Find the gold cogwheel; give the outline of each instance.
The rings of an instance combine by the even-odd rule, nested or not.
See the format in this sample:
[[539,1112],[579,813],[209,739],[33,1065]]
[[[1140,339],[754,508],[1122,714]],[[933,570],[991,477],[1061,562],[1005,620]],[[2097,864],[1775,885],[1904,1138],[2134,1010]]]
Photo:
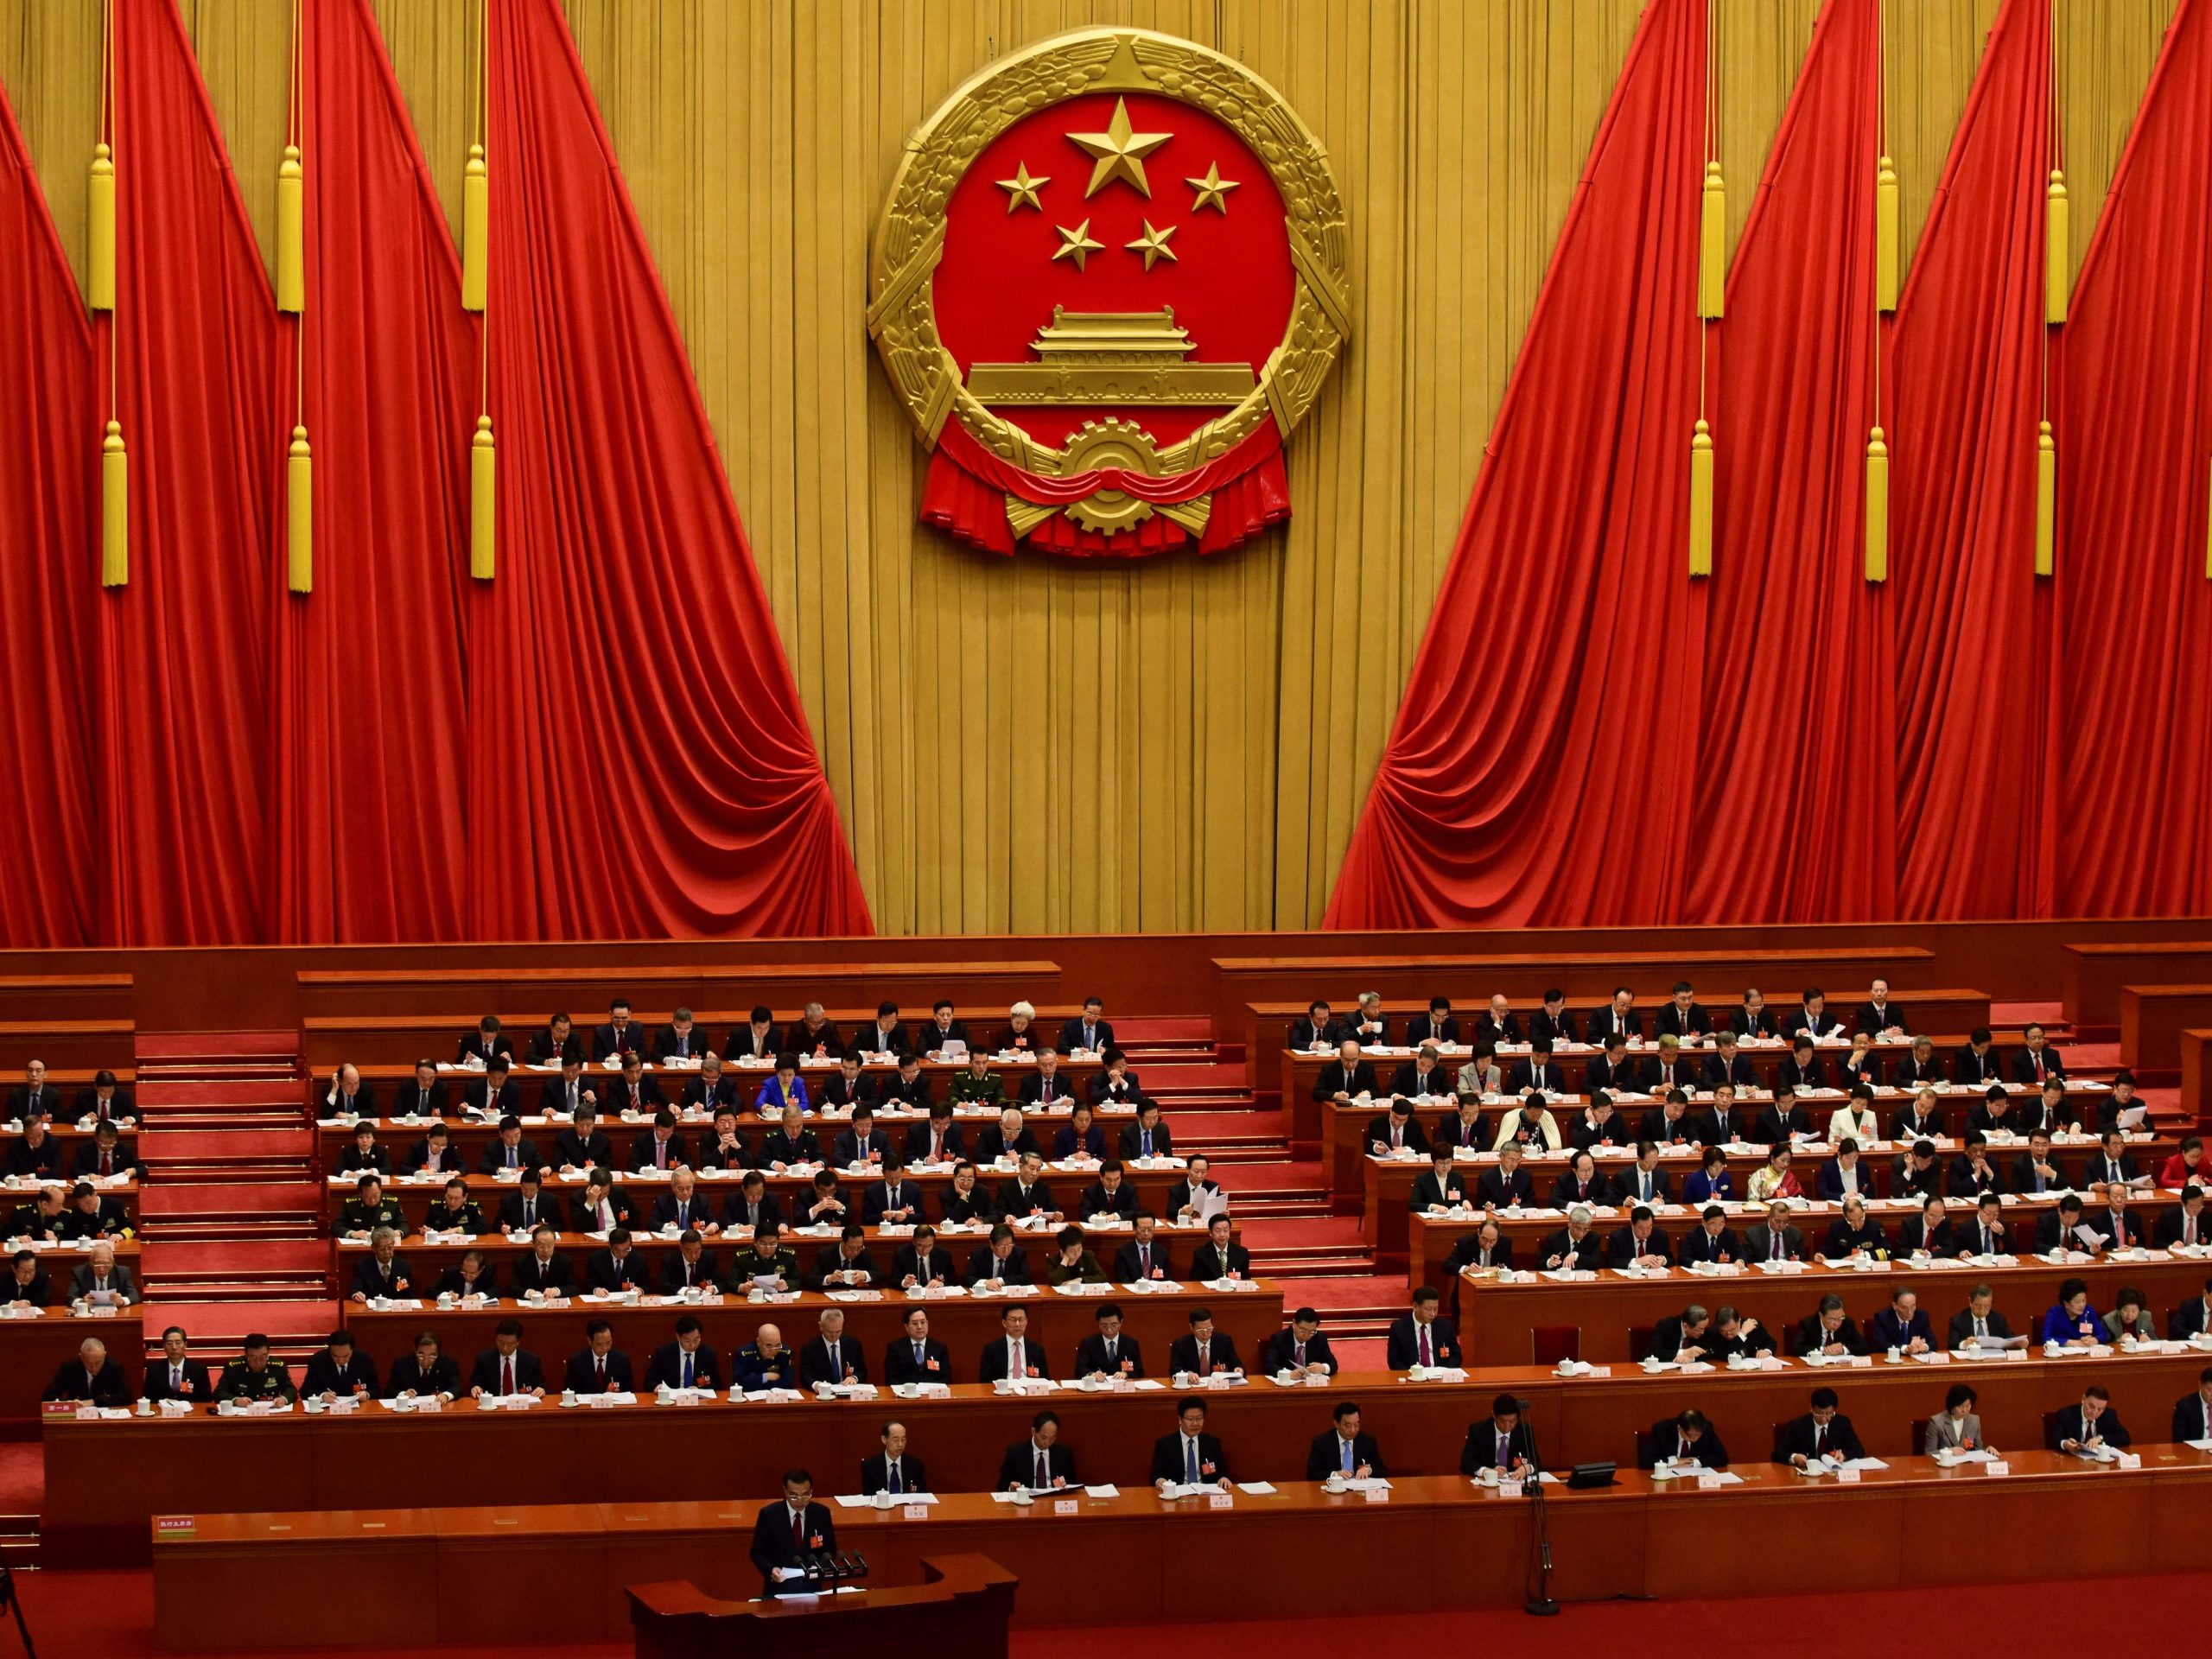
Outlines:
[[[1087,419],[1067,438],[1060,473],[1065,477],[1110,465],[1154,476],[1159,470],[1159,452],[1150,435],[1135,423],[1109,416],[1102,420]],[[1152,516],[1153,505],[1122,491],[1101,491],[1065,508],[1066,517],[1084,528],[1107,535],[1132,527]]]

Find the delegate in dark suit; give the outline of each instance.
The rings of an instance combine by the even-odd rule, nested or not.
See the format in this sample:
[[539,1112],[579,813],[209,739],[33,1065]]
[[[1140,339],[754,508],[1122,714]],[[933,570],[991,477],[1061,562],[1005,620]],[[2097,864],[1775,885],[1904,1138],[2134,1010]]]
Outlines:
[[1351,1445],[1350,1463],[1346,1465],[1343,1438],[1332,1428],[1315,1437],[1310,1445],[1306,1478],[1310,1482],[1324,1481],[1332,1473],[1351,1474],[1364,1465],[1370,1478],[1386,1478],[1388,1471],[1381,1458],[1375,1437],[1363,1430],[1356,1434]]
[[98,1372],[88,1376],[81,1357],[73,1356],[60,1366],[41,1399],[47,1402],[83,1402],[103,1407],[127,1408],[132,1396],[130,1384],[119,1363],[111,1356],[105,1358]]
[[[366,1397],[378,1397],[378,1378],[373,1361],[357,1349],[351,1351],[345,1367],[340,1367],[327,1348],[314,1353],[307,1362],[301,1391],[303,1396],[330,1393],[343,1398],[364,1390]],[[165,1364],[159,1368],[166,1374]]]
[[[1184,1436],[1179,1432],[1163,1436],[1155,1442],[1147,1478],[1154,1481],[1184,1482],[1187,1477]],[[1198,1477],[1201,1482],[1212,1483],[1232,1478],[1219,1440],[1213,1433],[1202,1432],[1197,1438]]]
[[1141,1378],[1146,1376],[1141,1346],[1137,1339],[1124,1332],[1112,1339],[1110,1354],[1108,1338],[1096,1332],[1083,1339],[1077,1351],[1075,1375],[1079,1378],[1098,1373]]
[[1667,1459],[1685,1455],[1694,1458],[1707,1469],[1719,1470],[1728,1467],[1729,1457],[1724,1444],[1709,1421],[1694,1443],[1687,1443],[1676,1421],[1669,1419],[1653,1426],[1647,1436],[1649,1460],[1640,1465],[1647,1470]]
[[[501,1360],[496,1350],[486,1350],[476,1356],[470,1378],[470,1389],[481,1389],[486,1394],[495,1395],[500,1391]],[[542,1363],[536,1355],[519,1349],[513,1357],[515,1391],[521,1393],[546,1387]]]
[[861,1460],[859,1494],[867,1497],[888,1490],[901,1493],[926,1492],[931,1490],[923,1461],[906,1453],[899,1459],[899,1480],[894,1485],[890,1478],[890,1459],[881,1451]]
[[603,1357],[605,1376],[603,1384],[601,1376],[601,1357],[588,1349],[571,1355],[565,1364],[563,1389],[582,1395],[633,1392],[633,1371],[629,1356],[619,1351],[611,1351]]
[[1824,1425],[1817,1424],[1810,1412],[1783,1423],[1777,1435],[1772,1461],[1789,1465],[1796,1457],[1804,1456],[1808,1462],[1828,1452],[1840,1453],[1845,1459],[1855,1460],[1865,1457],[1866,1452],[1848,1417],[1838,1412]]
[[947,1345],[933,1338],[925,1341],[921,1356],[918,1359],[913,1341],[902,1334],[887,1345],[884,1365],[886,1382],[892,1386],[924,1382],[950,1382],[951,1377]]
[[[1420,1363],[1420,1336],[1414,1318],[1409,1313],[1398,1319],[1389,1330],[1385,1362],[1389,1369],[1402,1371]],[[1428,1332],[1432,1357],[1427,1363],[1433,1366],[1463,1366],[1464,1356],[1452,1320],[1440,1315],[1429,1323]]]
[[[679,1341],[671,1341],[656,1349],[649,1362],[645,1386],[651,1391],[664,1385],[673,1389],[683,1387],[683,1353]],[[719,1389],[724,1385],[718,1351],[702,1341],[691,1353],[692,1386]]]
[[999,1471],[995,1490],[1006,1491],[1020,1485],[1040,1491],[1057,1485],[1072,1486],[1077,1484],[1073,1452],[1068,1446],[1057,1440],[1040,1452],[1045,1460],[1044,1477],[1040,1481],[1036,1464],[1040,1453],[1033,1438],[1026,1438],[1006,1449]]
[[181,1375],[173,1375],[172,1369],[165,1357],[148,1364],[143,1392],[146,1399],[156,1402],[173,1398],[203,1404],[211,1399],[211,1382],[204,1363],[187,1358],[179,1368]]
[[[763,1577],[764,1589],[772,1593],[782,1580],[781,1570],[803,1567],[803,1554],[833,1553],[837,1549],[831,1510],[821,1503],[810,1501],[797,1517],[781,1499],[763,1508],[757,1518],[751,1550],[751,1558]],[[791,1581],[804,1586],[804,1578]]]
[[[1947,1331],[1947,1347],[1958,1348],[1975,1335],[1975,1318],[1970,1307],[1951,1316]],[[2013,1334],[2005,1315],[1993,1308],[1985,1317],[1985,1332],[1987,1338],[2009,1341]]]
[[1284,1370],[1297,1370],[1315,1363],[1325,1363],[1332,1376],[1341,1369],[1325,1333],[1318,1332],[1304,1344],[1304,1358],[1299,1357],[1300,1344],[1294,1330],[1286,1327],[1271,1337],[1262,1352],[1262,1370],[1268,1376]]
[[2132,1435],[2109,1405],[2093,1423],[2085,1425],[2083,1409],[2078,1403],[2066,1407],[2054,1414],[2048,1442],[2050,1451],[2062,1451],[2066,1441],[2086,1442],[2092,1435],[2101,1438],[2103,1445],[2121,1451],[2132,1445]]
[[1532,1466],[1537,1466],[1531,1429],[1525,1421],[1516,1421],[1510,1434],[1500,1434],[1496,1418],[1485,1418],[1469,1426],[1459,1463],[1461,1474],[1472,1478],[1480,1468],[1509,1469],[1525,1460]]

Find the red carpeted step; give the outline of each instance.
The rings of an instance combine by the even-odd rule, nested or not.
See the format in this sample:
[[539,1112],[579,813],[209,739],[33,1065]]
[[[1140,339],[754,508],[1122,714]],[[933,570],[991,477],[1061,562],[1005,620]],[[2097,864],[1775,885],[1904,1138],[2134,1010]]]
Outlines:
[[243,1060],[257,1064],[276,1058],[291,1058],[298,1052],[299,1033],[291,1031],[264,1032],[160,1033],[138,1031],[133,1046],[140,1063],[150,1060],[159,1062]]
[[1243,1165],[1214,1172],[1223,1187],[1235,1193],[1252,1192],[1301,1196],[1322,1194],[1326,1190],[1319,1160],[1282,1160],[1262,1164]]
[[1148,1043],[1202,1043],[1213,1039],[1213,1022],[1210,1016],[1138,1015],[1111,1019],[1117,1044],[1126,1049],[1133,1045]]
[[225,1242],[168,1243],[148,1244],[141,1258],[147,1280],[189,1276],[208,1279],[233,1273],[243,1277],[328,1273],[332,1251],[327,1241],[240,1241]]
[[309,1299],[254,1303],[164,1302],[147,1319],[149,1343],[159,1341],[156,1325],[178,1325],[187,1332],[195,1352],[205,1356],[209,1349],[235,1353],[244,1335],[259,1332],[288,1346],[313,1343],[328,1333],[341,1318],[340,1306],[334,1299]]
[[1360,1225],[1356,1218],[1320,1217],[1306,1218],[1239,1220],[1239,1239],[1252,1250],[1322,1247],[1356,1249],[1363,1246]]
[[304,1084],[297,1078],[230,1080],[221,1078],[157,1079],[142,1081],[137,1091],[137,1104],[149,1114],[162,1109],[212,1107],[234,1109],[263,1106],[284,1109],[303,1116],[305,1108]]
[[151,1166],[165,1161],[208,1163],[232,1158],[259,1160],[280,1157],[299,1160],[303,1170],[315,1148],[315,1133],[303,1124],[247,1129],[200,1130],[146,1128],[138,1136],[139,1156]]
[[320,1215],[323,1206],[323,1187],[320,1183],[308,1180],[283,1182],[239,1182],[219,1185],[164,1184],[156,1181],[141,1188],[140,1213],[149,1220],[236,1214],[257,1216]]

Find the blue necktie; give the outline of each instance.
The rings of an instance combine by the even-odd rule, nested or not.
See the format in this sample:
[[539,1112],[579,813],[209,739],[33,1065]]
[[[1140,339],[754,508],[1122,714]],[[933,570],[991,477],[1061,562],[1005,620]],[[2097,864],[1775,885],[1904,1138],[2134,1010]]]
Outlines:
[[1152,1155],[1152,1133],[1147,1129],[1142,1133],[1142,1156],[1148,1158]]
[[889,1465],[889,1491],[895,1495],[899,1494],[902,1489],[899,1476],[899,1468],[898,1461],[894,1459]]
[[693,1386],[693,1356],[688,1350],[683,1356],[681,1382],[682,1387],[688,1389]]
[[1350,1474],[1354,1467],[1353,1457],[1354,1446],[1352,1442],[1342,1440],[1340,1436],[1340,1446],[1342,1453],[1342,1465],[1344,1472]]
[[1186,1438],[1186,1484],[1199,1484],[1200,1478],[1197,1440],[1193,1438]]

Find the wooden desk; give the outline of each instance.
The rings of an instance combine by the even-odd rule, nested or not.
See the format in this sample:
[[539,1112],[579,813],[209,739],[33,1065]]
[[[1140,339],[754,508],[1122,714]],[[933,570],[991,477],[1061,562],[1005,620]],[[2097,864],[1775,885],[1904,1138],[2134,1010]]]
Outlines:
[[[419,1229],[430,1206],[442,1196],[443,1178],[429,1181],[386,1180],[383,1195],[399,1203],[411,1230]],[[1127,1171],[1124,1180],[1135,1190],[1140,1207],[1160,1216],[1173,1187],[1185,1179],[1185,1170]],[[1096,1173],[1066,1170],[1047,1164],[1042,1179],[1058,1203],[1071,1204],[1097,1179]],[[496,1220],[499,1200],[518,1189],[518,1184],[487,1176],[465,1176],[469,1195],[486,1211],[487,1220]],[[741,1189],[741,1173],[715,1171],[699,1173],[697,1193],[718,1210]],[[950,1170],[907,1170],[906,1179],[923,1188],[932,1219],[942,1212],[942,1196],[953,1180]],[[669,1176],[658,1172],[625,1171],[620,1184],[645,1205],[671,1183]],[[766,1189],[779,1196],[787,1216],[798,1194],[811,1192],[811,1178],[770,1172],[763,1173]],[[326,1181],[325,1219],[334,1224],[356,1189],[353,1178],[333,1176]],[[543,1187],[547,1194],[557,1193],[564,1207],[585,1192],[585,1179],[557,1177]],[[880,1179],[840,1171],[840,1180],[855,1204],[862,1202],[865,1188]],[[987,1170],[978,1182],[979,1190],[995,1191],[1007,1174]],[[1049,1244],[1049,1231],[1036,1236]]]
[[1470,1359],[1481,1363],[1522,1363],[1532,1356],[1535,1330],[1573,1327],[1580,1332],[1579,1357],[1595,1363],[1625,1362],[1630,1355],[1630,1336],[1694,1302],[1712,1308],[1726,1304],[1757,1319],[1777,1337],[1815,1312],[1824,1294],[1838,1293],[1862,1332],[1901,1283],[1913,1287],[1940,1338],[1951,1316],[1965,1306],[1972,1286],[1986,1282],[2016,1334],[2031,1334],[2056,1300],[2062,1281],[2078,1277],[2087,1284],[2096,1313],[2110,1312],[2115,1293],[2123,1286],[2142,1289],[2157,1329],[2163,1333],[2172,1309],[2200,1294],[2212,1271],[2203,1261],[2177,1261],[2155,1251],[2147,1262],[2100,1261],[2063,1268],[2026,1256],[2009,1268],[1898,1264],[1865,1272],[1808,1265],[1802,1274],[1707,1277],[1677,1268],[1663,1277],[1634,1278],[1606,1269],[1588,1281],[1506,1284],[1462,1275],[1460,1333]]
[[[1381,1262],[1399,1263],[1409,1259],[1408,1210],[1414,1180],[1430,1166],[1427,1160],[1408,1162],[1368,1156],[1362,1159],[1362,1234]],[[1569,1166],[1569,1156],[1563,1152],[1523,1160],[1534,1180],[1539,1203],[1548,1198],[1554,1182]],[[2130,1139],[2127,1149],[2140,1166],[2154,1171],[2177,1149],[2177,1141],[2170,1136]],[[2054,1147],[2054,1162],[2070,1179],[2081,1179],[2097,1149],[2094,1142]],[[1700,1162],[1694,1152],[1675,1147],[1662,1154],[1662,1163],[1676,1192]],[[1727,1162],[1739,1192],[1746,1191],[1748,1178],[1766,1161],[1759,1155],[1731,1154]],[[1877,1185],[1886,1188],[1886,1166],[1898,1148],[1885,1141],[1867,1156],[1876,1166]],[[1454,1166],[1471,1181],[1497,1163],[1495,1154]],[[1623,1151],[1599,1160],[1600,1169],[1614,1174],[1632,1166],[1633,1158]],[[1958,1147],[1948,1141],[1938,1142],[1938,1164],[1946,1170]],[[1802,1184],[1808,1185],[1804,1166],[1815,1160],[1802,1156],[1794,1160]],[[1993,1160],[2004,1169],[2025,1143]]]
[[689,1306],[659,1301],[629,1307],[572,1300],[567,1309],[547,1309],[508,1300],[480,1309],[439,1308],[384,1312],[349,1306],[346,1321],[383,1372],[411,1349],[417,1332],[435,1329],[466,1380],[475,1356],[491,1348],[493,1326],[503,1318],[518,1318],[524,1326],[524,1345],[539,1357],[555,1383],[568,1357],[586,1346],[585,1326],[594,1318],[606,1318],[613,1327],[616,1345],[632,1355],[640,1375],[652,1351],[673,1338],[675,1321],[688,1313],[699,1319],[708,1341],[729,1362],[764,1323],[778,1325],[786,1344],[798,1348],[817,1334],[819,1315],[833,1305],[843,1306],[848,1336],[866,1354],[872,1377],[913,1306],[926,1309],[934,1337],[949,1349],[955,1377],[972,1377],[984,1345],[1002,1333],[1003,1307],[1017,1303],[1029,1309],[1028,1338],[1042,1346],[1057,1369],[1069,1369],[1080,1340],[1096,1332],[1096,1306],[1109,1300],[1124,1308],[1124,1329],[1141,1342],[1149,1362],[1164,1370],[1171,1342],[1188,1332],[1190,1311],[1203,1306],[1247,1357],[1284,1325],[1282,1288],[1273,1281],[1259,1281],[1252,1292],[1214,1294],[1190,1281],[1179,1292],[1066,1295],[1040,1287],[1022,1296],[951,1298],[916,1302],[893,1292],[874,1301],[840,1303],[815,1292],[785,1303],[753,1304],[739,1297]]
[[[563,1408],[550,1402],[522,1413],[460,1408],[434,1415],[397,1414],[374,1405],[353,1414],[221,1419],[212,1414],[82,1424],[67,1417],[44,1424],[46,1478],[41,1549],[50,1562],[143,1561],[150,1516],[206,1502],[211,1491],[241,1510],[345,1510],[382,1493],[389,1470],[435,1466],[442,1491],[460,1502],[560,1503],[579,1496],[578,1469],[593,1470],[587,1494],[602,1502],[707,1501],[730,1491],[772,1491],[785,1468],[808,1467],[822,1496],[856,1491],[860,1462],[880,1449],[880,1425],[894,1415],[908,1426],[910,1447],[944,1491],[982,1491],[993,1484],[1004,1449],[1020,1441],[1036,1409],[1052,1408],[1084,1481],[1141,1486],[1154,1440],[1172,1429],[1173,1392],[1079,1393],[1014,1400],[963,1383],[946,1399],[852,1401]],[[1813,1386],[1836,1385],[1869,1452],[1887,1458],[1917,1449],[1916,1422],[1935,1413],[1952,1382],[1974,1387],[1986,1435],[2006,1449],[2042,1444],[2044,1414],[2075,1402],[2090,1377],[2109,1389],[2119,1415],[2146,1441],[2164,1433],[2174,1402],[2194,1389],[2203,1354],[1893,1366],[1820,1374],[1794,1360],[1775,1371],[1646,1372],[1623,1363],[1609,1376],[1568,1379],[1529,1366],[1474,1370],[1465,1382],[1409,1384],[1389,1372],[1344,1373],[1319,1387],[1282,1388],[1266,1379],[1208,1395],[1210,1428],[1222,1438],[1239,1478],[1281,1483],[1302,1478],[1312,1439],[1327,1430],[1338,1399],[1356,1399],[1393,1475],[1448,1475],[1456,1470],[1466,1433],[1501,1389],[1527,1399],[1542,1454],[1555,1466],[1605,1459],[1632,1464],[1636,1433],[1693,1403],[1709,1412],[1739,1460],[1765,1458],[1773,1425],[1800,1414]],[[675,1435],[693,1456],[664,1455]]]
[[2071,1025],[2101,1027],[2118,1025],[2120,987],[2128,983],[2202,982],[2212,978],[2212,939],[2066,944],[2060,947],[2064,1016]]
[[[85,1338],[98,1336],[137,1387],[143,1351],[143,1324],[141,1308],[134,1305],[97,1318],[74,1316],[67,1306],[48,1307],[36,1319],[0,1319],[0,1420],[23,1426],[40,1417],[41,1396],[63,1363],[73,1358]],[[48,1272],[61,1266],[65,1277],[54,1294],[67,1294],[67,1272],[79,1259],[73,1253],[66,1262],[49,1261]],[[137,1262],[118,1249],[118,1259],[127,1261],[136,1276]]]
[[49,1083],[56,1071],[91,1073],[102,1067],[129,1066],[134,1052],[135,1030],[128,1016],[111,1019],[41,1018],[0,1020],[0,1071],[18,1075],[32,1058],[43,1060],[49,1068]]
[[871,1580],[856,1593],[832,1595],[817,1602],[783,1599],[724,1600],[707,1596],[688,1581],[628,1586],[638,1659],[727,1659],[776,1654],[814,1655],[833,1641],[843,1652],[910,1646],[926,1651],[961,1653],[968,1659],[1005,1659],[1019,1580],[982,1555],[959,1554],[918,1561],[923,1580],[919,1586],[890,1588]]
[[2183,1030],[2179,1036],[2180,1072],[2180,1105],[2184,1122],[2202,1123],[2212,1109],[2212,1027]]
[[[2008,1479],[1905,1457],[1848,1486],[1746,1462],[1741,1484],[1708,1491],[1628,1471],[1609,1490],[1554,1492],[1549,1512],[1562,1599],[1878,1590],[1944,1582],[2035,1582],[2082,1573],[2192,1571],[2212,1563],[2212,1532],[2197,1524],[2212,1494],[2212,1459],[2187,1448],[2156,1446],[2129,1472],[2029,1450],[2014,1454]],[[1018,1510],[980,1496],[947,1496],[920,1521],[870,1510],[837,1512],[839,1547],[868,1555],[880,1584],[918,1580],[922,1560],[957,1550],[987,1554],[1030,1587],[1016,1611],[1023,1623],[1166,1622],[1203,1606],[1209,1619],[1355,1614],[1425,1607],[1518,1605],[1529,1593],[1532,1525],[1525,1499],[1499,1497],[1455,1476],[1408,1476],[1380,1504],[1300,1482],[1215,1510],[1201,1498],[1164,1503],[1148,1490]],[[346,1627],[329,1618],[333,1583],[439,1584],[440,1595],[402,1597],[363,1638],[382,1647],[620,1636],[628,1624],[625,1584],[680,1575],[718,1597],[754,1594],[759,1577],[741,1546],[762,1503],[753,1493],[715,1502],[185,1516],[159,1533],[154,1552],[156,1640],[165,1646],[232,1648],[326,1642]],[[1975,1538],[1973,1550],[1927,1548],[1928,1539]]]
[[[16,1022],[102,1018],[129,1021],[133,1002],[134,977],[130,973],[42,973],[0,976],[0,1011]],[[130,1046],[127,1041],[123,1046],[127,1055]]]
[[2179,1068],[2181,1033],[2184,1029],[2212,1024],[2212,983],[2124,985],[2120,991],[2120,1052],[2123,1064],[2145,1074],[2145,1083]]

